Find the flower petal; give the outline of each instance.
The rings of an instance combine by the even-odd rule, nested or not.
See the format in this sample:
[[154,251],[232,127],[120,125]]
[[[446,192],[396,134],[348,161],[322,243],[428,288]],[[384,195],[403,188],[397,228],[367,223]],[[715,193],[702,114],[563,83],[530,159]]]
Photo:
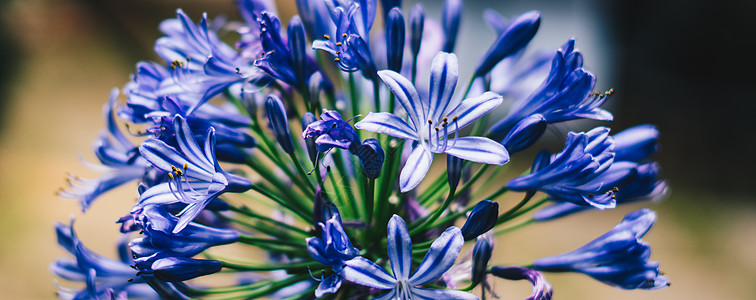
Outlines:
[[342,276],[347,280],[356,284],[381,289],[393,289],[396,283],[396,280],[382,268],[371,261],[359,256],[345,262],[345,266],[342,272]]
[[396,291],[394,288],[387,293],[381,296],[373,298],[373,300],[389,300],[396,299]]
[[204,155],[204,153],[200,148],[195,139],[193,134],[184,118],[179,115],[176,115],[173,121],[176,134],[176,138],[179,148],[189,160],[195,162],[195,164],[199,164],[204,170],[213,170],[214,168],[213,162],[209,161]]
[[399,138],[411,140],[418,140],[416,131],[409,126],[404,120],[390,113],[382,112],[376,113],[370,112],[368,115],[354,125],[358,129],[367,130],[372,132],[384,134]]
[[415,188],[420,183],[427,173],[431,165],[433,156],[431,152],[421,145],[419,145],[413,150],[403,168],[400,175],[400,182],[401,192],[406,192]]
[[497,107],[503,102],[503,98],[498,94],[491,92],[486,92],[479,96],[463,100],[459,104],[455,109],[447,114],[451,118],[457,117],[456,123],[458,128],[462,128],[470,124],[490,111]]
[[509,161],[509,154],[504,146],[490,139],[483,137],[461,137],[450,143],[452,144],[445,152],[450,155],[463,159],[479,163],[502,165]]
[[409,278],[411,270],[412,258],[412,242],[406,224],[402,218],[394,214],[388,223],[387,231],[388,254],[394,275],[397,280],[403,280]]
[[457,84],[458,76],[458,64],[456,55],[452,53],[439,52],[433,59],[431,66],[429,100],[429,110],[428,115],[430,120],[436,121],[440,119],[448,108],[455,108],[458,103],[450,104]]
[[457,290],[449,289],[428,289],[411,287],[411,291],[413,298],[411,299],[428,300],[448,299],[471,300],[478,300],[479,298],[473,294]]
[[409,281],[412,286],[419,286],[427,283],[439,277],[450,268],[457,258],[464,243],[464,240],[460,229],[453,226],[446,229],[432,244],[423,260]]
[[415,132],[417,132],[425,123],[427,117],[423,102],[413,84],[407,79],[401,75],[393,71],[387,70],[378,71],[378,74],[382,80],[386,83],[395,95],[409,116],[411,122]]

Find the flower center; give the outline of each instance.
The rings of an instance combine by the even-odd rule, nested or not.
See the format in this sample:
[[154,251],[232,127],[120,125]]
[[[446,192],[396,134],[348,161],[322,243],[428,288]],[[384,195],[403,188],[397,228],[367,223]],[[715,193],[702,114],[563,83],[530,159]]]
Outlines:
[[[458,123],[458,117],[454,116],[450,121],[448,117],[444,117],[437,121],[434,127],[434,120],[428,120],[427,130],[428,134],[427,138],[429,147],[432,152],[439,153],[445,152],[448,149],[454,147],[457,141],[459,128]],[[448,137],[452,130],[454,137],[450,144]],[[453,130],[449,128],[453,126]]]

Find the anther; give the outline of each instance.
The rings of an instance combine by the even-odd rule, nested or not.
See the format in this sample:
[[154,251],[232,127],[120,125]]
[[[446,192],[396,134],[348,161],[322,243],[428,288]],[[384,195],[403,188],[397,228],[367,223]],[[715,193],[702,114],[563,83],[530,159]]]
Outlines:
[[449,118],[445,117],[442,119],[445,124],[448,120],[448,119]]
[[174,179],[173,173],[168,173],[168,176],[171,180]]
[[323,36],[326,40],[330,40],[330,36],[326,34]]
[[458,118],[458,116],[454,116],[456,117],[453,117],[452,121],[455,122],[457,122]]
[[348,34],[344,33],[345,34],[342,34],[343,39],[344,38],[348,37]]
[[334,61],[336,62],[340,62],[340,58],[335,58]]
[[440,131],[439,127],[435,127],[435,129],[437,132]]
[[340,46],[339,47],[343,45],[341,42],[337,42],[336,45],[336,46]]
[[188,169],[188,165],[186,162],[183,166],[183,169],[186,170]]
[[433,123],[433,121],[432,120],[428,120],[428,123],[432,125]]
[[341,54],[341,52],[342,51],[338,50],[334,53],[339,54]]
[[591,198],[594,197],[593,193],[589,193],[588,196],[589,197]]

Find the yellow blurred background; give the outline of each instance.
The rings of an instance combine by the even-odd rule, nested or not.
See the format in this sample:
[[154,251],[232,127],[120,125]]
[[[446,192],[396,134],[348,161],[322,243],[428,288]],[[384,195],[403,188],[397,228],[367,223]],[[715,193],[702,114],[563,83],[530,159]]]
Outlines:
[[[29,0],[0,2],[3,31],[2,46],[8,54],[3,59],[0,128],[0,189],[2,196],[0,211],[0,299],[50,299],[55,297],[55,278],[48,268],[56,258],[68,254],[57,246],[53,228],[54,222],[67,222],[72,215],[77,217],[76,227],[83,241],[96,252],[115,258],[114,244],[118,237],[115,220],[128,211],[135,198],[133,183],[100,198],[86,215],[82,215],[77,202],[56,197],[53,192],[65,184],[64,177],[68,172],[87,178],[97,174],[82,165],[80,157],[95,162],[90,146],[103,126],[101,110],[111,88],[124,86],[137,61],[158,59],[151,52],[151,42],[160,35],[157,29],[159,20],[174,17],[174,9],[183,6],[195,20],[201,11],[207,11],[211,17],[223,13],[236,20],[232,1],[117,1]],[[653,248],[652,260],[661,261],[661,268],[671,280],[672,286],[658,291],[623,291],[596,282],[585,276],[573,274],[550,274],[546,277],[552,284],[557,299],[756,299],[756,208],[753,203],[753,192],[743,193],[686,185],[683,177],[671,171],[681,165],[675,163],[662,166],[680,179],[681,185],[672,180],[672,194],[666,201],[658,205],[646,204],[659,213],[659,221],[645,239]],[[497,239],[494,261],[502,263],[525,263],[534,258],[569,251],[591,240],[614,226],[626,213],[644,205],[636,205],[606,212],[576,215],[557,222],[538,225]],[[528,283],[494,280],[501,299],[522,299],[530,293]],[[665,146],[663,156],[670,157],[683,150]],[[675,141],[662,127],[663,140]],[[751,188],[756,180],[750,175]]]

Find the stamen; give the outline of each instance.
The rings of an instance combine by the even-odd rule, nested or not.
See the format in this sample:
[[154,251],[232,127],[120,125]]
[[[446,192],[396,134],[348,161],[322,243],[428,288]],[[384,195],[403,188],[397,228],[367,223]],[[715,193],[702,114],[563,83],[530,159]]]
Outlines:
[[340,62],[341,61],[340,58],[335,58],[334,61],[336,62]]
[[326,40],[330,40],[330,36],[326,34],[323,36]]
[[349,35],[345,33],[343,34],[342,35],[343,38],[347,38],[348,36]]
[[341,47],[343,44],[341,42],[337,42],[336,45],[337,46]]

